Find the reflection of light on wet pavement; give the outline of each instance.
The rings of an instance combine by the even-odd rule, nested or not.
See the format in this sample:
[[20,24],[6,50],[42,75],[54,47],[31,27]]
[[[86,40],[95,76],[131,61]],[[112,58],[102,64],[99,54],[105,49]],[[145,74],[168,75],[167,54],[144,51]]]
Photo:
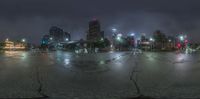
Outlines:
[[70,59],[66,59],[68,58],[64,59],[64,67],[67,68],[71,68],[70,61]]
[[22,58],[23,60],[27,59],[27,55],[28,57],[27,53],[22,53]]
[[65,65],[69,65],[70,64],[70,60],[69,59],[65,59],[64,62]]
[[115,63],[115,67],[117,68],[121,68],[123,65],[123,63],[119,61]]
[[176,56],[175,63],[182,63],[186,62],[187,54],[179,54]]
[[6,57],[16,58],[20,58],[24,60],[25,59],[26,59],[28,55],[27,56],[27,52],[15,51],[5,51],[4,53]]
[[114,51],[110,51],[109,53],[114,53]]
[[159,56],[157,54],[153,53],[146,53],[146,57],[147,57],[149,61],[156,62]]
[[17,53],[18,55],[18,52],[14,51],[5,51],[5,56],[12,57],[12,56],[16,56]]
[[119,60],[121,57],[121,56],[119,56],[115,58],[117,59],[115,60]]
[[188,54],[178,54],[175,59],[174,65],[175,67],[176,73],[179,78],[181,77],[185,77],[188,76],[189,72],[192,67],[191,68],[191,63],[188,59]]
[[105,61],[101,60],[100,63],[101,65],[105,64]]

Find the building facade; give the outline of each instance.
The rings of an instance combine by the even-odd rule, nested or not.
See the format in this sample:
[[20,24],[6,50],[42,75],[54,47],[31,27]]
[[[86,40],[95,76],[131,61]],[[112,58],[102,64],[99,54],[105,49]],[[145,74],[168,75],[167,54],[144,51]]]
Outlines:
[[53,40],[55,42],[61,42],[70,41],[71,39],[71,37],[69,33],[64,31],[62,31],[64,30],[58,27],[54,26],[52,27],[51,27],[49,31],[49,35],[52,41]]
[[97,41],[102,39],[103,38],[104,40],[104,31],[101,31],[101,26],[99,21],[95,19],[95,20],[90,21],[89,24],[89,29],[87,33],[87,40],[90,41]]
[[26,50],[27,48],[27,43],[21,42],[17,42],[11,41],[7,39],[6,39],[4,43],[4,45],[3,49],[6,50]]

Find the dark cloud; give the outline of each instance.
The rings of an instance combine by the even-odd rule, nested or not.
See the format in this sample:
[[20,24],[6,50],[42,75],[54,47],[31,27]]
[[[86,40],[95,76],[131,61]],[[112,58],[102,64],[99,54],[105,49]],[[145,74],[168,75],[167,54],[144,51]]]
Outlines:
[[144,32],[150,35],[154,30],[159,29],[168,34],[173,35],[178,32],[185,32],[193,38],[193,41],[200,41],[198,38],[200,29],[198,27],[200,26],[199,22],[200,12],[199,14],[200,5],[199,7],[200,1],[198,0],[0,0],[0,39],[4,39],[7,37],[14,38],[18,38],[27,37],[30,41],[35,43],[39,43],[41,36],[48,32],[49,27],[55,25],[59,26],[67,31],[71,32],[73,38],[76,39],[85,38],[85,32],[87,29],[88,21],[94,17],[98,18],[101,22],[105,31],[107,36],[111,35],[110,32],[110,28],[115,27],[119,28],[123,32],[135,32],[139,33]]

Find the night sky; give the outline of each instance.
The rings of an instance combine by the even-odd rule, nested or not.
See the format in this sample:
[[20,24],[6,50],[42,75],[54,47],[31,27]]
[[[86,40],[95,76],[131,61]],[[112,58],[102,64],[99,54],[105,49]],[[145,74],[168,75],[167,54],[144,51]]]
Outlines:
[[200,42],[200,4],[200,0],[0,0],[0,40],[4,40],[6,38],[15,39],[26,38],[30,42],[38,44],[43,34],[47,34],[50,27],[53,26],[58,26],[71,33],[73,40],[85,38],[86,32],[88,28],[88,23],[91,19],[96,18],[100,20],[102,27],[106,34],[106,36],[111,36],[111,27],[115,27],[122,33],[129,33],[134,32],[137,36],[140,33],[145,33],[150,36],[155,30],[160,30],[167,34],[171,35],[175,35],[176,33],[183,32],[187,33],[192,41],[193,42]]

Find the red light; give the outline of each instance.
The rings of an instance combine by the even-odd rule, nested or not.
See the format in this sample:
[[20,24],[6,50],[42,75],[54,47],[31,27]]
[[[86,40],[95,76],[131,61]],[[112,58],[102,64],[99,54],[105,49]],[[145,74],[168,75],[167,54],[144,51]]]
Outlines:
[[181,44],[179,42],[177,45],[178,48],[181,48]]

